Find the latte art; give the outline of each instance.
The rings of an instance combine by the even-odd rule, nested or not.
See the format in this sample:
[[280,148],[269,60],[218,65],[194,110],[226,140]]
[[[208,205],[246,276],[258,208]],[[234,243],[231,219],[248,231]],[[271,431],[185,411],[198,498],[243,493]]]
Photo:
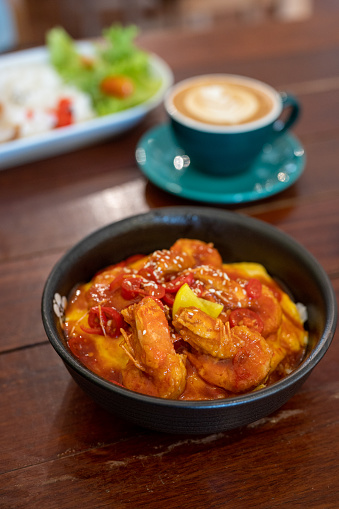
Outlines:
[[201,122],[210,124],[232,126],[248,123],[262,118],[270,112],[273,106],[273,101],[266,93],[259,89],[235,82],[219,80],[215,79],[204,82],[197,82],[179,90],[173,99],[173,103],[177,110],[188,117]]
[[256,97],[247,91],[229,86],[211,85],[188,91],[184,100],[187,111],[207,122],[213,122],[225,124],[236,124],[245,122],[252,118],[258,110],[260,106]]

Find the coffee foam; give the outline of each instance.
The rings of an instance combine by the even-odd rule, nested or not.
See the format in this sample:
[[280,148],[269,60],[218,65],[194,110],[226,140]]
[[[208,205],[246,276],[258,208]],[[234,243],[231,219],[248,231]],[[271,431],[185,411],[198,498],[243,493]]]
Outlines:
[[184,95],[183,100],[184,107],[191,116],[194,116],[206,122],[226,124],[230,125],[248,122],[259,110],[260,104],[256,96],[252,93],[244,89],[227,85],[217,85],[207,85],[190,90]]
[[239,126],[262,119],[271,112],[276,106],[272,95],[264,90],[259,86],[253,84],[250,80],[244,81],[238,80],[233,78],[212,76],[204,79],[190,80],[182,85],[172,96],[172,100],[174,107],[179,113],[194,121],[217,126]]

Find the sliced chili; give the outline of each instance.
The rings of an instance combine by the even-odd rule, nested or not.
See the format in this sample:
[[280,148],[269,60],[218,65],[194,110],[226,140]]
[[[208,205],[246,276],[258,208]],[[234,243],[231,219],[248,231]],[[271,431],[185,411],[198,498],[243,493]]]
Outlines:
[[155,270],[150,267],[142,267],[138,272],[138,274],[146,279],[153,281],[157,283],[158,281],[155,275],[154,271]]
[[160,299],[165,295],[165,289],[162,285],[158,284],[153,281],[149,281],[141,276],[127,276],[122,279],[121,286],[121,296],[127,300],[135,299],[139,295],[144,296],[148,296]]
[[93,334],[107,335],[111,337],[118,337],[120,334],[120,330],[124,325],[124,321],[122,316],[115,308],[107,306],[96,306],[91,308],[88,317],[88,322],[89,328],[82,326],[81,327],[83,331],[88,333]]
[[122,271],[121,273],[117,275],[115,279],[110,283],[110,291],[114,291],[121,287],[122,279],[123,281],[124,274]]
[[166,283],[164,283],[164,285],[166,292],[171,293],[175,293],[186,283],[190,286],[193,284],[194,280],[194,276],[191,272],[187,274],[183,274],[172,280]]
[[159,300],[163,298],[165,294],[165,288],[160,284],[155,283],[151,281],[144,284],[144,291],[146,292],[145,295],[152,297]]
[[124,299],[129,300],[133,299],[139,295],[139,294],[143,294],[143,291],[141,287],[142,279],[141,277],[136,277],[138,276],[132,277],[126,277],[122,278],[121,283],[121,294]]
[[162,299],[162,301],[166,304],[171,307],[173,307],[174,302],[175,298],[175,295],[171,294],[173,293],[165,292],[165,294]]
[[106,330],[106,334],[112,337],[116,337],[120,336],[120,330],[124,325],[124,321],[122,316],[115,308],[111,307],[106,307],[106,306],[101,308],[103,314],[106,315],[107,321],[105,325]]
[[80,325],[80,327],[85,333],[92,334],[103,335],[103,332],[101,327],[86,327],[82,325]]

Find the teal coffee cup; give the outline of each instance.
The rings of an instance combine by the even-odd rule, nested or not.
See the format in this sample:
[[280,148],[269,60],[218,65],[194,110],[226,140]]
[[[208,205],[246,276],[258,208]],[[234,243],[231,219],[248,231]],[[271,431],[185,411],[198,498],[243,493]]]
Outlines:
[[174,85],[167,93],[164,104],[171,123],[173,133],[177,143],[194,167],[204,172],[225,176],[246,171],[259,155],[265,144],[272,142],[292,127],[300,114],[300,104],[295,97],[287,93],[279,93],[267,84],[248,77],[224,74],[214,74],[190,78]]

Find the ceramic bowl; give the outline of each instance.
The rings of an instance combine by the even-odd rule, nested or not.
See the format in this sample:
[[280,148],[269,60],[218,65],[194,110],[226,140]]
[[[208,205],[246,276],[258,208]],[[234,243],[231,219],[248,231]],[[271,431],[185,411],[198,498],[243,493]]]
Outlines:
[[[214,209],[194,207],[173,207],[158,209],[111,224],[91,234],[68,251],[56,265],[47,279],[42,298],[42,318],[46,333],[52,345],[79,386],[100,405],[110,412],[143,427],[168,433],[201,434],[220,432],[249,424],[274,412],[295,394],[327,351],[335,331],[337,315],[336,299],[330,282],[325,272],[312,255],[290,237],[268,224],[236,213]],[[250,261],[263,264],[271,275],[289,290],[295,301],[303,303],[307,308],[308,316],[309,344],[306,357],[300,366],[292,373],[281,381],[261,390],[227,399],[210,401],[176,401],[142,395],[112,384],[91,372],[72,356],[65,342],[59,319],[60,297],[67,296],[76,284],[90,280],[97,271],[137,253],[149,253],[157,249],[168,248],[180,237],[195,238],[213,243],[220,252],[225,262]]]

